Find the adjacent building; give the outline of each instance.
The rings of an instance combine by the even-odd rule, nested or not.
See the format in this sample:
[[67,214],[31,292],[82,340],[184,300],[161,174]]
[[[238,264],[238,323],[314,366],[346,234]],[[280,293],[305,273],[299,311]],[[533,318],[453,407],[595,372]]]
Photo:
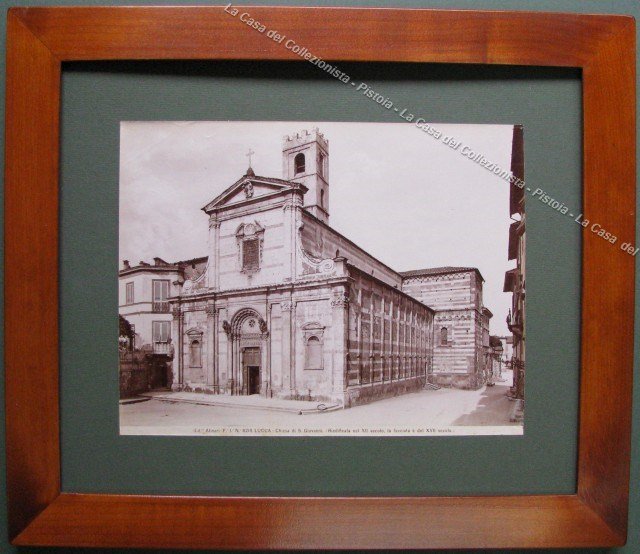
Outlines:
[[200,391],[213,394],[246,395],[337,402],[346,407],[417,390],[429,382],[474,389],[485,383],[490,311],[482,305],[482,277],[476,268],[461,267],[436,268],[400,273],[378,260],[330,226],[329,143],[318,129],[285,137],[282,147],[283,178],[257,176],[251,167],[239,179],[202,208],[210,231],[206,257],[169,263],[157,257],[152,265],[142,262],[134,266],[125,261],[120,274],[120,313],[135,327],[136,345],[173,359],[166,384],[176,390]]
[[435,310],[434,327],[433,369],[429,382],[439,385],[475,389],[483,385],[486,379],[485,370],[487,363],[485,354],[489,344],[489,324],[492,314],[483,304],[483,287],[484,279],[477,268],[469,267],[440,267],[434,268],[403,272],[402,290]]
[[502,376],[502,367],[504,350],[503,347],[503,343],[500,336],[490,336],[489,340],[490,340],[489,348],[487,354],[488,359],[487,363],[488,367],[487,371],[488,377],[487,375],[488,382],[493,383],[497,381],[503,381]]
[[[524,189],[513,182],[510,189],[510,215],[513,220],[509,229],[508,260],[515,260],[516,267],[506,272],[504,286],[504,292],[512,292],[512,304],[507,319],[507,325],[513,337],[511,365],[513,369],[514,381],[511,394],[518,402],[515,417],[519,420],[524,409],[526,341],[525,328],[526,268],[525,229],[526,222]],[[524,181],[523,127],[515,125],[513,140],[511,170],[515,178]]]
[[505,336],[500,336],[497,338],[501,341],[503,353],[502,356],[502,360],[505,367],[510,368],[510,364],[513,356],[513,335],[507,335]]

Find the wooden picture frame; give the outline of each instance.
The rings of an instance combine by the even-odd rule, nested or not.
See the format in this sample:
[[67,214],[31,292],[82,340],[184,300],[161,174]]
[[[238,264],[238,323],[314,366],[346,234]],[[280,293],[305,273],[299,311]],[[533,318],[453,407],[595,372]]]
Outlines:
[[[339,498],[151,496],[61,493],[59,398],[58,203],[59,125],[61,62],[73,60],[192,59],[231,60],[300,60],[294,53],[226,14],[223,7],[11,8],[8,17],[6,135],[6,391],[8,490],[11,541],[16,545],[249,549],[358,549],[580,547],[624,545],[626,538],[629,481],[634,299],[634,258],[587,230],[583,231],[581,348],[578,475],[576,494],[466,497],[351,497]],[[635,240],[635,23],[632,17],[548,13],[375,9],[242,7],[256,19],[288,35],[325,60],[344,61],[427,62],[579,67],[583,71],[584,124],[583,200],[585,217],[620,237]]]

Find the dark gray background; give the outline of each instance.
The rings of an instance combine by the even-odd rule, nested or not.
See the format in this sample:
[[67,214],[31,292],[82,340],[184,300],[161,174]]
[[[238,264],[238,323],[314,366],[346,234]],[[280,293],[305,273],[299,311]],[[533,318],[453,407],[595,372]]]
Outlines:
[[[372,494],[574,492],[579,300],[579,227],[533,199],[528,202],[528,405],[525,437],[392,439],[254,439],[119,437],[117,429],[117,377],[114,357],[117,251],[117,182],[118,122],[123,119],[238,119],[366,121],[398,121],[393,115],[307,64],[70,64],[64,73],[62,195],[62,377],[63,489],[71,491],[158,492],[257,494]],[[453,67],[341,64],[354,79],[363,80],[431,121],[475,123],[524,123],[528,185],[539,186],[574,209],[579,207],[580,86],[578,72],[563,71]],[[513,8],[631,12],[635,3],[571,2],[432,2],[412,5],[501,9]],[[637,541],[637,503],[633,497],[630,538]],[[638,453],[634,452],[634,470],[637,477]],[[633,542],[624,551],[635,552]]]

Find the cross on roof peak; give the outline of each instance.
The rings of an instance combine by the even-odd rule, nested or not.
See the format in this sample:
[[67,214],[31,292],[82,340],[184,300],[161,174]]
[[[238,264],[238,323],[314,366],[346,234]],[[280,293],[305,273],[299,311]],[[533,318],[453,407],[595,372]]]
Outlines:
[[249,167],[251,167],[252,163],[252,155],[256,153],[250,148],[247,153],[246,156],[248,157],[249,161]]

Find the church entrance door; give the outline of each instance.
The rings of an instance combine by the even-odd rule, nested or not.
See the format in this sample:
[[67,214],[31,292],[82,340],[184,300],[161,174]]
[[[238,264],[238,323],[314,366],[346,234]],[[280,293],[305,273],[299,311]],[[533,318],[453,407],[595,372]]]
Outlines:
[[244,385],[243,389],[243,393],[249,395],[260,393],[260,379],[261,349],[258,347],[248,347],[243,349],[243,381]]
[[260,393],[260,368],[257,366],[248,366],[248,394],[251,395]]

